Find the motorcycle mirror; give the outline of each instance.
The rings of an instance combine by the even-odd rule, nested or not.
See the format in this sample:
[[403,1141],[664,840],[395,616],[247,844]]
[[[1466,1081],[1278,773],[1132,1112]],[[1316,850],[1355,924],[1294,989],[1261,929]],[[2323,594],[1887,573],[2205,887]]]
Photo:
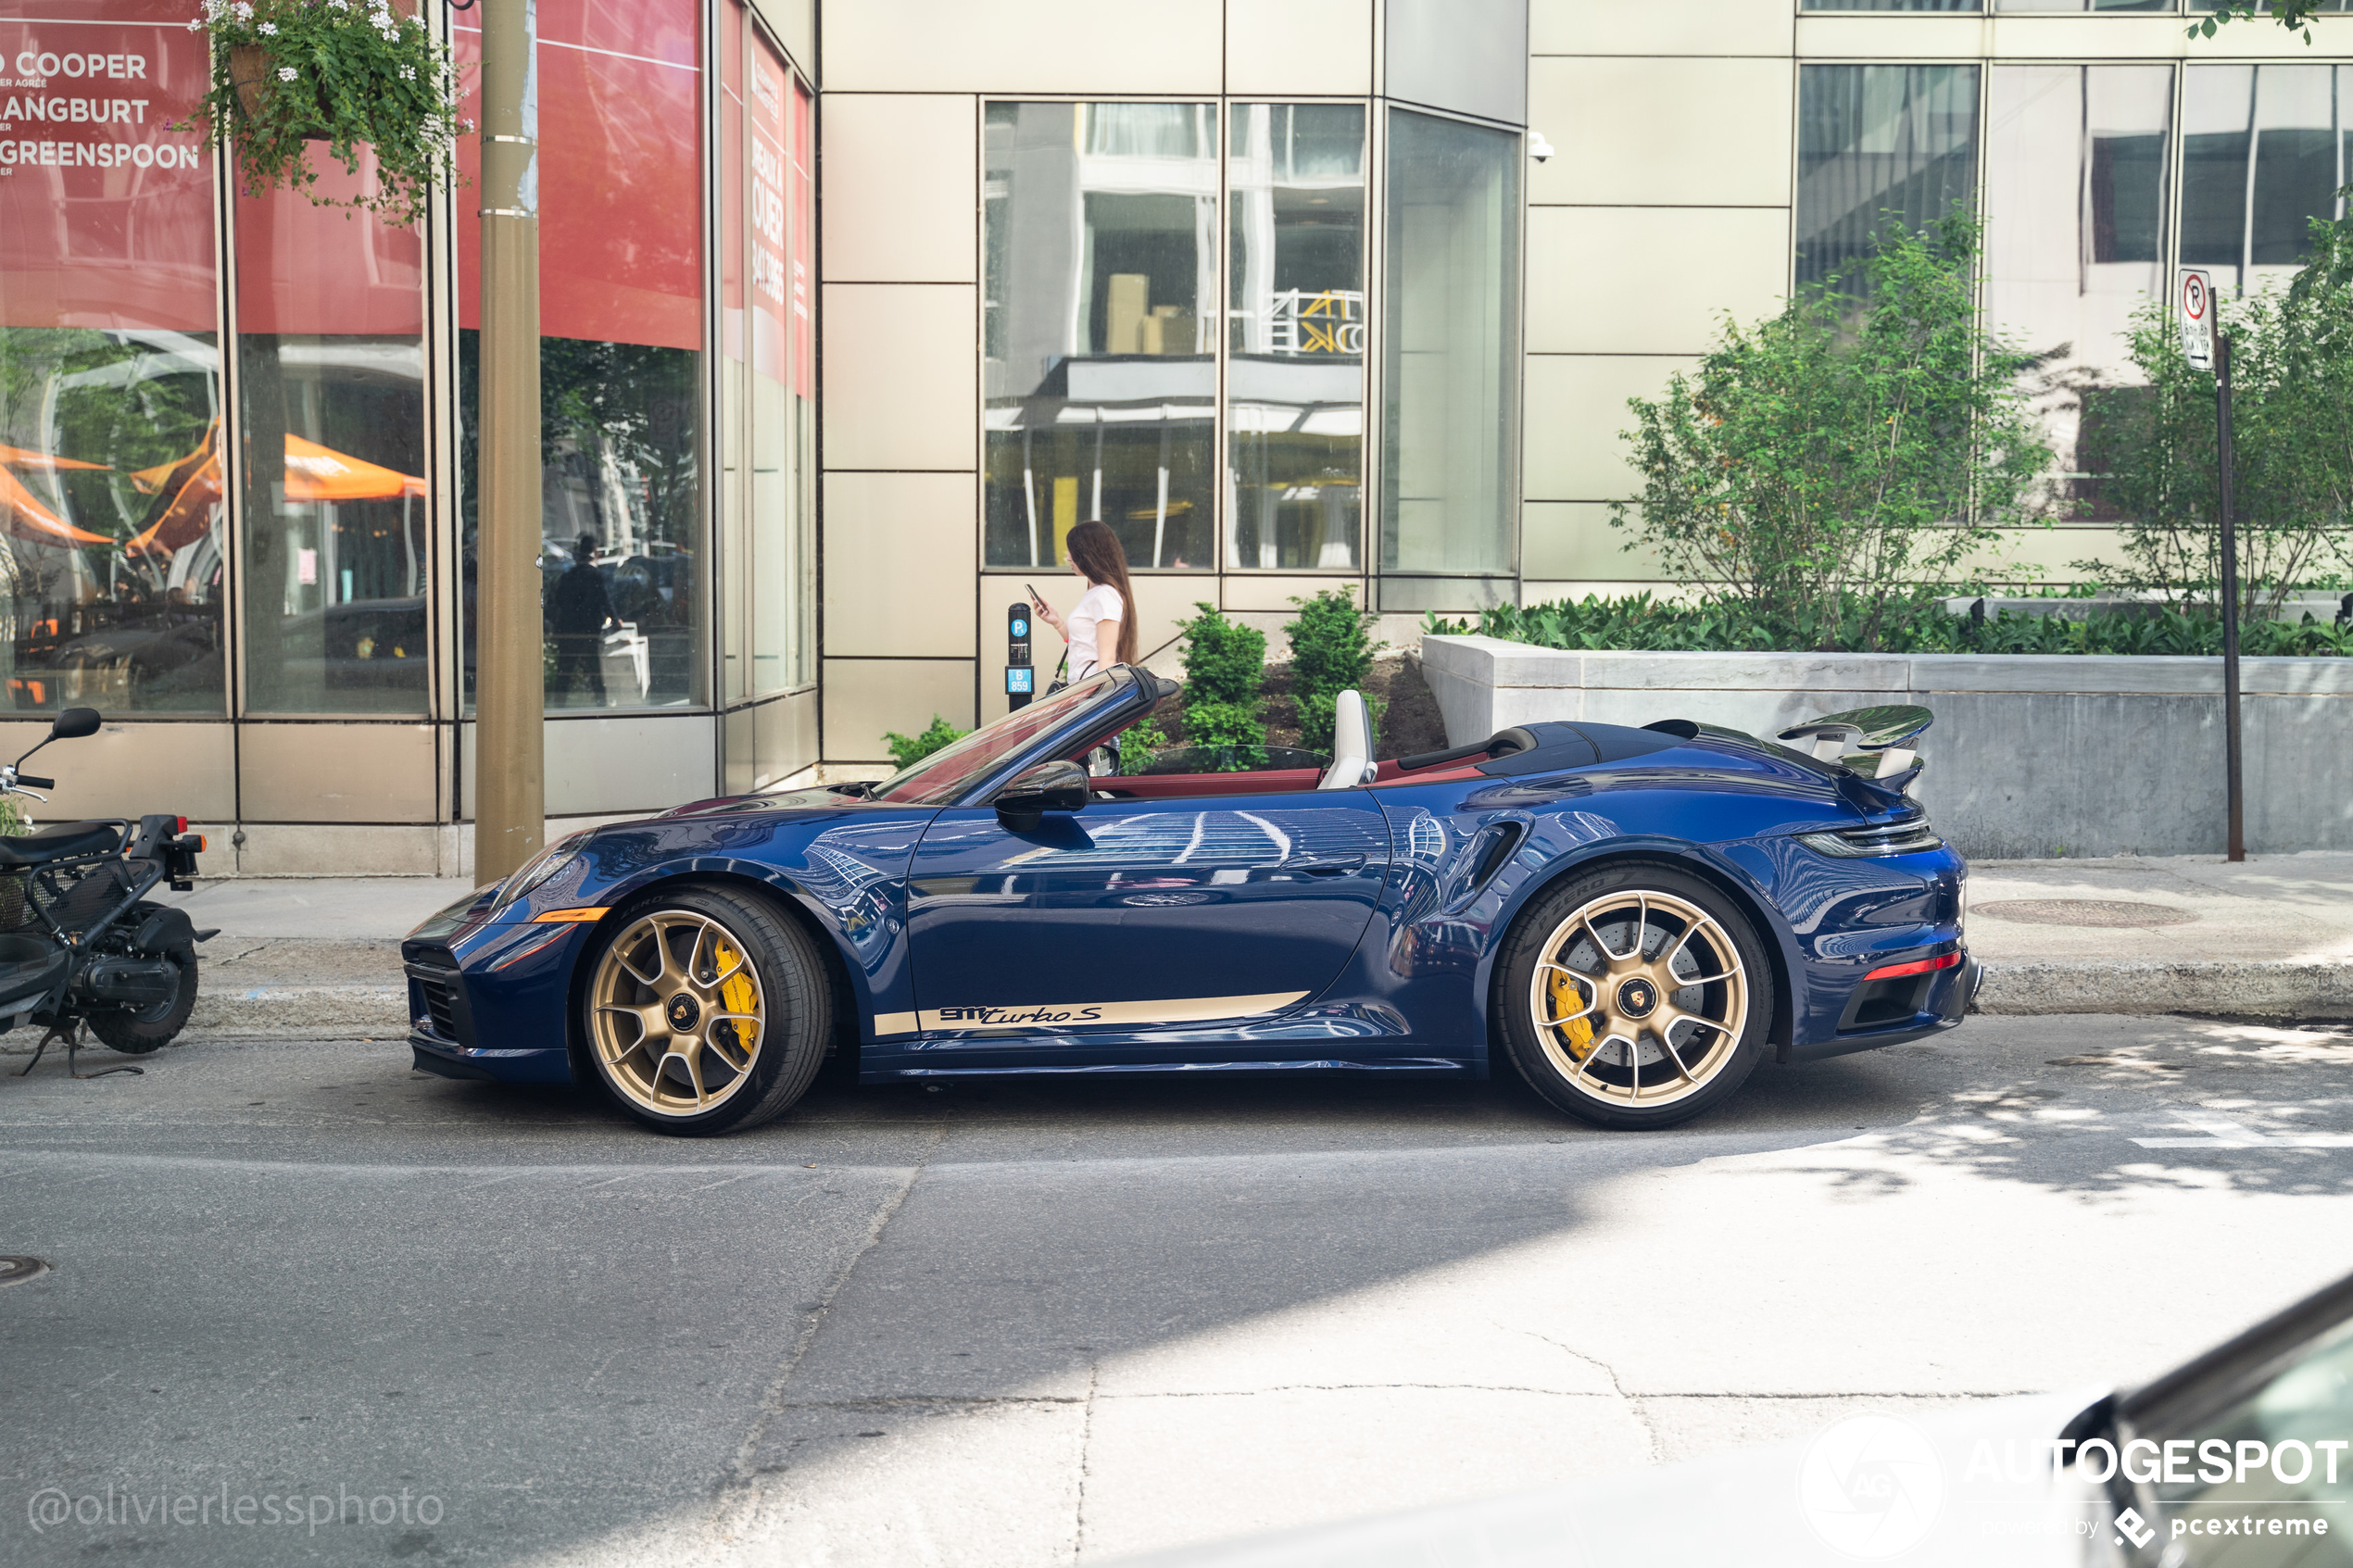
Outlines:
[[63,710],[54,719],[49,740],[82,738],[97,733],[102,725],[102,715],[96,709],[78,707]]

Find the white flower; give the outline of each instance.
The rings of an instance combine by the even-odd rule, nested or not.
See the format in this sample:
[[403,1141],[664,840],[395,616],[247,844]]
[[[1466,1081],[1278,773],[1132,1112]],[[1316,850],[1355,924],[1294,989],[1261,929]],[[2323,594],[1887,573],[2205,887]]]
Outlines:
[[414,67],[403,66],[400,69],[401,80],[413,82],[415,78]]
[[230,8],[238,21],[249,21],[254,14],[254,8],[248,0],[235,0]]
[[192,19],[186,24],[188,31],[201,31],[204,24],[202,19]]
[[278,77],[283,82],[292,82],[296,80],[297,74],[295,69],[288,67],[281,67],[278,71]]
[[257,31],[261,34],[267,36],[273,36],[279,31],[274,23],[265,21],[259,25]]

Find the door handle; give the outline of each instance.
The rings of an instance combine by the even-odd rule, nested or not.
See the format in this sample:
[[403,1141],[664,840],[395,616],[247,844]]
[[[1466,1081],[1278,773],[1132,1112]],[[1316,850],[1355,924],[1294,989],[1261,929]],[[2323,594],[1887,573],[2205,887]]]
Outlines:
[[1360,853],[1352,856],[1333,858],[1297,857],[1280,863],[1279,870],[1296,872],[1314,876],[1334,876],[1351,873],[1363,869],[1366,857]]

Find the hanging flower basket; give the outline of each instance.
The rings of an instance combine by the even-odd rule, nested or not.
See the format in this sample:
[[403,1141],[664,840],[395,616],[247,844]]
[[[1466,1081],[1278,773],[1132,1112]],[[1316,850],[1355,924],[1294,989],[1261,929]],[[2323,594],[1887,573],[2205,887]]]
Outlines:
[[[456,117],[456,74],[447,50],[419,16],[396,11],[393,0],[206,0],[188,28],[208,33],[214,46],[211,85],[189,120],[173,127],[220,137],[233,150],[242,188],[250,195],[276,186],[301,191],[316,205],[366,208],[400,226],[414,226],[426,212],[434,188],[455,180],[455,137],[472,127]],[[348,171],[359,173],[363,146],[373,152],[374,189],[359,196],[320,195],[307,149],[314,141]]]

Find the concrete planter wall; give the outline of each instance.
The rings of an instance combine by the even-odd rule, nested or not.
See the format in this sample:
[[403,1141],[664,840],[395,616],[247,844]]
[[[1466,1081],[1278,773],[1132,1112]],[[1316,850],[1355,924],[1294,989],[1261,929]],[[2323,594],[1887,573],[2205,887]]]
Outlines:
[[[1441,709],[1451,744],[1465,745],[1508,726],[1546,719],[1638,725],[1672,717],[1711,722],[1762,735],[1810,716],[1876,703],[1914,702],[1931,708],[1938,720],[1921,746],[1929,763],[1913,793],[1963,853],[1984,858],[2222,852],[2225,828],[2221,660],[2217,658],[1564,652],[1480,636],[1426,636],[1422,643],[1422,671]],[[2353,799],[2347,747],[2353,739],[2353,659],[2243,659],[2247,847],[2264,853],[2353,849]]]

